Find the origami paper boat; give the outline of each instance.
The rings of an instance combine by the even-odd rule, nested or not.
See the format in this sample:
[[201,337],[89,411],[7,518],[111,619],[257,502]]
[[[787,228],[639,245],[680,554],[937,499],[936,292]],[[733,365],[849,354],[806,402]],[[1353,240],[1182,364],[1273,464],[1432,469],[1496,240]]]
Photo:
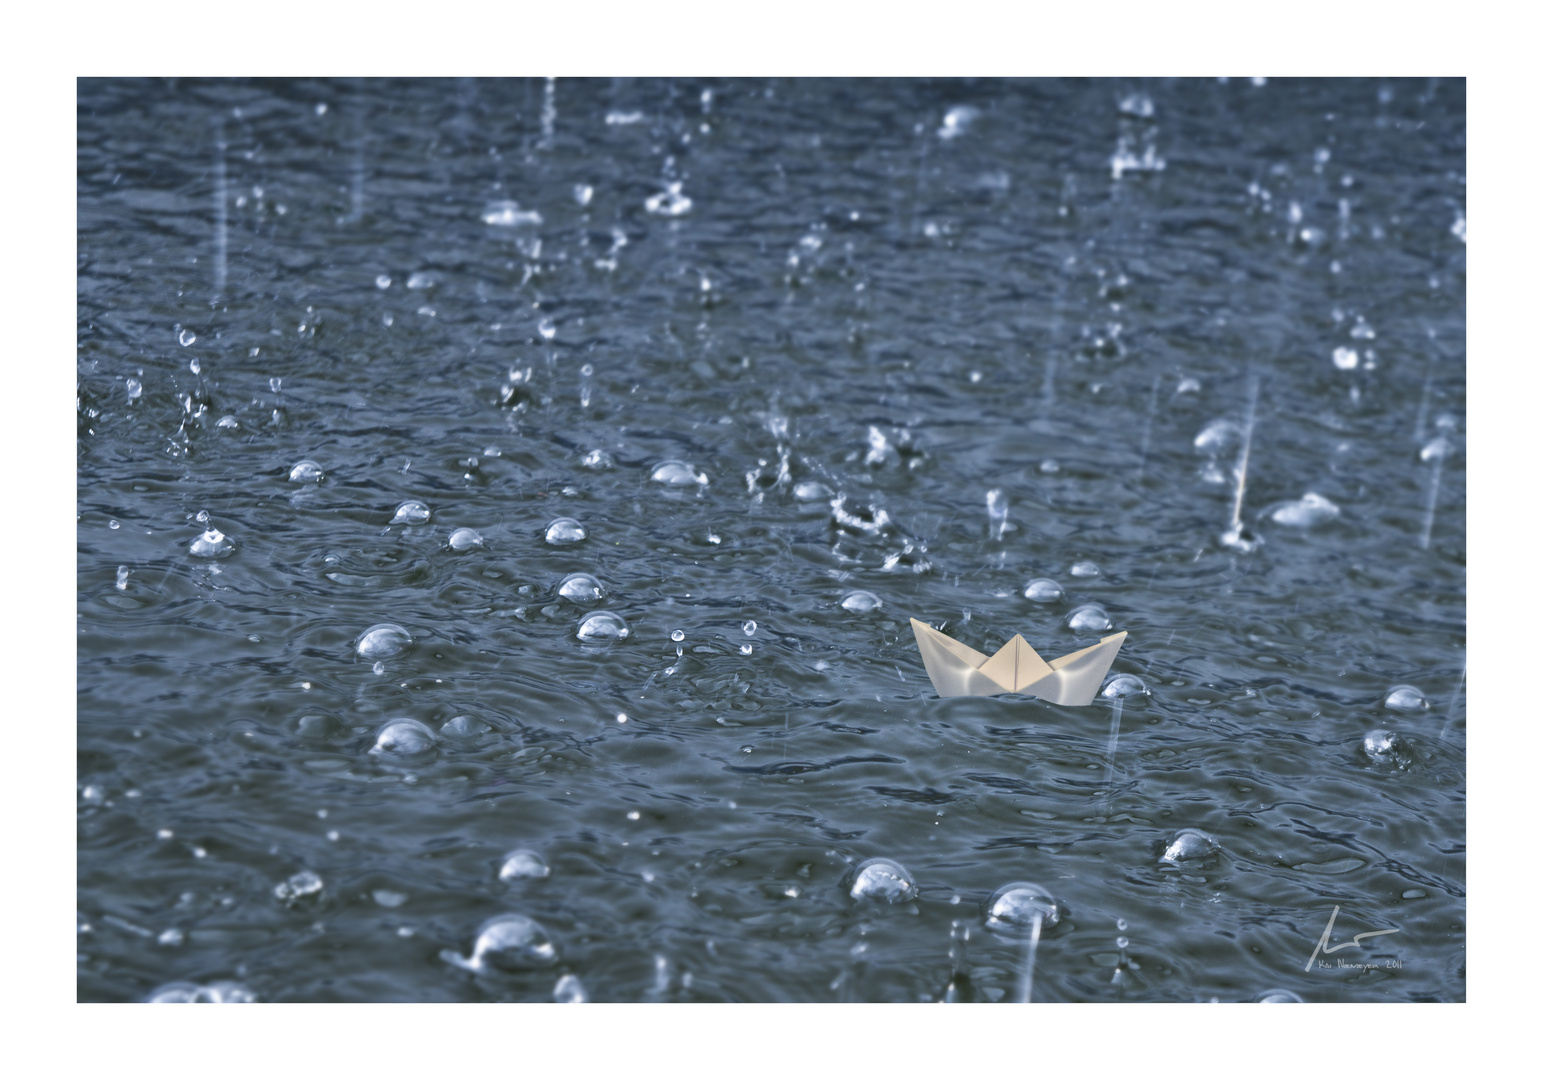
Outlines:
[[1127,635],[1124,631],[1105,637],[1097,644],[1046,662],[1017,634],[990,658],[914,619],[910,620],[928,674],[939,697],[970,696],[993,696],[1005,693],[1032,695],[1059,705],[1086,706],[1092,702]]

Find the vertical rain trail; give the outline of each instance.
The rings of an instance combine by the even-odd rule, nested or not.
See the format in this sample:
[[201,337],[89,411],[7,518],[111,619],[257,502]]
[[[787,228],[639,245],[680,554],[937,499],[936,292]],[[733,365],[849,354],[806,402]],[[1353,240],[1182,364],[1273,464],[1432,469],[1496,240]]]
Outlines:
[[1148,455],[1161,377],[1160,373],[1153,377],[1149,400],[1149,404],[1142,439],[1140,453],[1140,459],[1135,479],[1139,485],[1144,476],[1145,463]]
[[226,145],[222,122],[216,126],[215,195],[215,244],[214,289],[217,298],[225,292],[227,274],[228,231],[226,165]]
[[1432,461],[1433,465],[1425,518],[1420,541],[1420,545],[1423,550],[1429,550],[1430,542],[1439,495],[1442,464],[1450,446],[1444,435],[1433,440],[1421,450],[1421,461]]
[[1248,403],[1239,458],[1234,470],[1236,483],[1230,524],[1227,532],[1222,535],[1222,542],[1227,546],[1246,551],[1251,550],[1255,545],[1253,541],[1244,540],[1242,534],[1242,510],[1259,388],[1259,379],[1256,374],[1250,379]]
[[[1112,786],[1115,764],[1115,758],[1120,730],[1123,702],[1123,697],[1115,697],[1112,702],[1113,712],[1108,743],[1106,751],[1107,762],[1104,783],[1106,790]],[[1112,793],[1106,794],[1106,799]]]
[[1466,656],[1458,687],[1455,691],[1448,709],[1446,721],[1443,727],[1440,737],[1443,742],[1447,741],[1450,730],[1454,722],[1458,705],[1462,698],[1466,680]]
[[1037,951],[1042,925],[1042,917],[1041,913],[1034,913],[1032,927],[1026,948],[1024,972],[1020,995],[1020,1003],[1030,1003],[1032,996],[1032,992],[1034,969]]

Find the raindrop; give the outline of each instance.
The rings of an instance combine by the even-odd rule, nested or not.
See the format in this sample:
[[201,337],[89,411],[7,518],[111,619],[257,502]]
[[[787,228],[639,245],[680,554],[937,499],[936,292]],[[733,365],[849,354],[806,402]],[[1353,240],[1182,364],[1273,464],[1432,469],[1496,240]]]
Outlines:
[[140,397],[143,389],[142,384],[139,380],[132,378],[128,378],[125,383],[128,395],[128,399],[131,403]]
[[273,895],[287,905],[292,906],[300,902],[318,898],[322,892],[324,884],[320,876],[309,870],[303,870],[274,886]]
[[431,519],[431,510],[426,504],[417,500],[407,500],[398,506],[389,524],[423,524]]
[[1070,570],[1070,574],[1074,577],[1097,577],[1100,573],[1100,569],[1095,563],[1085,560],[1075,563]]
[[181,345],[185,347],[190,346],[197,340],[193,332],[184,328],[178,335],[178,340]]
[[1175,865],[1187,860],[1207,858],[1220,852],[1221,846],[1214,836],[1199,829],[1182,829],[1173,835],[1167,843],[1159,862]]
[[1341,346],[1334,349],[1332,355],[1333,365],[1340,370],[1353,370],[1359,365],[1359,357],[1356,349]]
[[587,533],[583,525],[573,518],[561,517],[552,521],[546,528],[544,535],[546,543],[559,546],[573,544],[585,540]]
[[599,580],[591,574],[579,572],[571,574],[564,578],[558,588],[558,594],[569,601],[580,604],[597,602],[605,598],[606,590]]
[[1112,624],[1107,613],[1101,606],[1094,604],[1088,604],[1077,608],[1068,615],[1067,624],[1070,629],[1081,631],[1104,631],[1112,628]]
[[1030,581],[1025,587],[1023,594],[1025,598],[1038,603],[1048,603],[1060,600],[1064,595],[1064,591],[1056,581],[1046,578],[1039,578]]
[[413,645],[413,640],[408,631],[398,624],[384,623],[371,626],[361,635],[356,644],[356,651],[361,658],[373,660],[397,655]]
[[986,502],[991,536],[996,539],[1001,539],[1005,533],[1008,522],[1008,503],[1001,489],[993,489],[987,493]]
[[672,631],[670,637],[673,642],[682,642],[685,638],[685,634],[683,630],[677,629]]
[[483,543],[483,538],[475,529],[462,527],[455,530],[451,533],[447,541],[450,548],[458,552],[465,552],[474,547],[481,547]]
[[1429,707],[1429,702],[1418,688],[1405,684],[1400,684],[1389,689],[1385,695],[1383,704],[1385,708],[1400,711],[1426,711]]
[[447,962],[474,973],[486,973],[490,971],[519,971],[550,966],[558,960],[558,954],[546,931],[539,923],[523,915],[509,914],[496,917],[485,923],[480,929],[470,957],[464,957],[451,950],[443,950],[439,956]]
[[130,574],[129,568],[125,565],[121,565],[117,568],[115,584],[116,589],[120,591],[126,591]]
[[539,879],[549,877],[550,869],[543,859],[535,852],[525,849],[519,849],[505,855],[498,876],[500,881],[508,882],[523,879]]
[[846,610],[855,614],[865,614],[882,607],[882,601],[872,593],[864,590],[856,590],[847,594],[840,602],[840,606]]
[[582,641],[620,641],[629,636],[630,630],[626,623],[620,616],[608,611],[600,611],[590,615],[583,620],[577,630],[577,638]]
[[189,361],[189,370],[196,375],[201,373],[201,362],[195,357]]
[[202,558],[226,558],[234,552],[234,544],[218,528],[210,527],[191,542],[189,549],[191,555]]
[[292,482],[318,483],[324,479],[324,473],[322,467],[314,461],[307,459],[295,464],[289,472],[288,479]]
[[874,858],[857,865],[843,884],[853,899],[872,899],[888,904],[902,903],[916,899],[918,890],[914,880],[907,870],[897,862],[884,858]]
[[757,624],[755,620],[748,620],[743,624],[742,629],[743,633],[748,637],[753,636],[756,632],[758,628]]
[[691,464],[673,459],[659,463],[651,472],[650,481],[671,486],[705,485],[709,482],[706,475],[697,473]]
[[404,759],[414,758],[428,754],[436,745],[437,737],[433,730],[420,721],[408,718],[396,718],[383,725],[369,753]]

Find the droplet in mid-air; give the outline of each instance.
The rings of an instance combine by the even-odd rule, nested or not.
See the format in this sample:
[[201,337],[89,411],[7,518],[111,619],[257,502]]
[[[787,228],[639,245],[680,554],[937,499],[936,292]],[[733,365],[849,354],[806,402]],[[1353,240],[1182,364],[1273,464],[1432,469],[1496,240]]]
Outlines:
[[1198,829],[1182,829],[1173,835],[1167,843],[1159,862],[1175,865],[1188,860],[1202,859],[1218,854],[1222,849],[1215,836]]
[[587,532],[582,524],[573,518],[561,517],[550,522],[545,531],[544,536],[546,543],[558,546],[573,544],[583,541],[587,536]]
[[397,655],[413,645],[413,640],[409,632],[397,624],[383,623],[373,625],[361,635],[356,644],[356,651],[360,657],[372,660]]
[[748,637],[753,636],[756,632],[758,628],[757,624],[755,620],[748,620],[743,624],[742,629],[743,633]]
[[324,478],[324,472],[321,466],[312,460],[306,459],[295,464],[289,472],[288,478],[290,482],[320,483]]
[[705,485],[709,482],[706,474],[698,473],[691,464],[674,459],[661,462],[651,471],[649,479],[653,482],[678,487],[694,485]]
[[225,558],[235,551],[233,542],[219,530],[212,526],[191,542],[189,549],[191,555],[202,558]]
[[1390,688],[1385,695],[1383,704],[1385,708],[1397,711],[1426,711],[1429,707],[1429,702],[1418,688],[1404,683]]
[[576,604],[595,603],[605,598],[606,590],[600,581],[591,574],[579,572],[567,575],[561,582],[558,588],[558,595]]
[[608,611],[599,611],[588,616],[582,621],[577,630],[578,640],[589,642],[608,641],[620,641],[629,636],[630,630],[626,623],[620,616]]
[[558,960],[558,954],[545,929],[536,921],[522,915],[508,914],[489,919],[480,929],[470,957],[464,957],[449,949],[440,953],[441,959],[463,969],[479,974],[494,971],[516,972],[550,966]]
[[684,630],[677,629],[671,632],[670,637],[671,640],[678,643],[684,641],[685,637]]
[[475,529],[464,527],[454,530],[450,535],[447,542],[450,548],[458,552],[464,552],[476,547],[481,547],[483,543],[483,538]]
[[398,506],[389,524],[420,524],[428,522],[431,517],[431,510],[426,504],[417,500],[406,500]]
[[1117,674],[1108,680],[1101,691],[1102,696],[1109,699],[1121,699],[1126,697],[1149,694],[1150,692],[1144,683],[1139,677],[1129,674]]
[[1037,917],[1043,930],[1053,927],[1061,920],[1063,907],[1044,887],[1030,882],[1018,881],[1001,886],[986,903],[986,927],[990,930],[1015,936],[1031,934]]
[[849,612],[856,614],[865,614],[882,607],[882,601],[872,593],[864,590],[856,590],[847,594],[840,602],[840,606]]
[[540,855],[527,849],[520,849],[508,853],[504,858],[498,874],[499,880],[506,882],[524,879],[541,879],[550,876],[550,869]]
[[1038,603],[1050,603],[1061,599],[1065,595],[1062,588],[1056,581],[1046,578],[1038,578],[1032,580],[1025,586],[1023,594],[1025,598]]
[[918,890],[914,879],[906,869],[897,862],[886,858],[872,858],[854,868],[844,883],[850,896],[856,900],[869,899],[888,904],[907,902],[917,897]]
[[1079,607],[1070,613],[1067,620],[1068,627],[1073,630],[1101,632],[1112,628],[1112,624],[1106,611],[1100,605],[1090,604]]
[[409,759],[424,756],[434,749],[437,739],[435,732],[424,723],[411,718],[396,718],[383,725],[369,753],[396,758]]

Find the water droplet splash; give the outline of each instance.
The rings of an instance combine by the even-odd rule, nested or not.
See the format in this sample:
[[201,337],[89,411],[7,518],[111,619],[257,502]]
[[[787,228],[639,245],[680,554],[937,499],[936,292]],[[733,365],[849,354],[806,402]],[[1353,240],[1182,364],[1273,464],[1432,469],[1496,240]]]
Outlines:
[[212,526],[193,540],[189,547],[190,555],[201,558],[226,558],[235,552],[234,543],[218,529]]
[[511,200],[501,200],[488,203],[481,215],[482,222],[490,226],[505,228],[534,227],[544,224],[542,216],[538,211],[521,209],[519,203]]
[[318,900],[323,892],[324,884],[322,878],[311,870],[303,870],[274,886],[273,895],[287,906],[294,906],[299,903]]
[[446,962],[473,973],[516,972],[552,966],[558,959],[557,949],[544,928],[534,920],[522,915],[508,914],[492,918],[480,928],[470,957],[465,957],[450,950],[443,950],[439,955]]
[[870,899],[889,904],[903,903],[916,899],[918,890],[914,879],[905,868],[895,861],[884,858],[875,858],[864,861],[852,870],[843,884],[852,898],[856,900]]

